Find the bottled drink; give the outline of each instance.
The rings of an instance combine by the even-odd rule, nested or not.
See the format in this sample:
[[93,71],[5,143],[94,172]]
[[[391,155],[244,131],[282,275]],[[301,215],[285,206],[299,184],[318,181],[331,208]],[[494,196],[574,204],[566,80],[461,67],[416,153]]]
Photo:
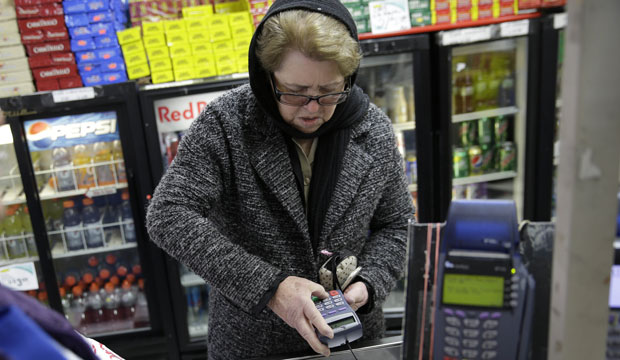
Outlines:
[[470,176],[482,175],[483,172],[482,167],[482,152],[480,146],[474,145],[469,147],[468,151],[469,163],[469,170]]
[[138,282],[139,291],[137,295],[135,316],[134,317],[134,328],[148,327],[150,323],[149,319],[148,310],[148,306],[146,297],[144,293],[144,280],[140,279]]
[[98,207],[94,206],[94,201],[89,198],[84,198],[82,202],[84,206],[82,210],[82,219],[83,227],[85,228],[84,232],[87,248],[93,248],[104,246],[104,240],[100,213]]
[[516,151],[514,143],[510,142],[504,142],[501,146],[499,150],[499,171],[515,171],[517,166],[516,165]]
[[499,106],[504,107],[513,106],[515,103],[515,82],[513,74],[510,70],[507,70],[502,80],[500,85],[498,102]]
[[105,284],[105,296],[103,300],[103,317],[104,321],[111,322],[115,322],[120,320],[119,311],[120,299],[118,294],[115,290],[115,285],[109,282]]
[[94,171],[92,166],[87,166],[91,164],[93,157],[92,151],[88,145],[84,144],[79,144],[74,147],[73,163],[76,168],[77,178],[77,187],[81,189],[95,186]]
[[136,242],[135,226],[134,225],[130,202],[129,201],[129,192],[122,192],[122,202],[121,206],[122,220],[123,224],[122,226],[125,243],[131,243]]
[[54,171],[54,176],[56,187],[58,191],[69,191],[75,189],[76,185],[72,168],[71,156],[68,149],[64,147],[57,147],[52,152],[52,160]]
[[[115,173],[114,164],[110,161],[112,161],[112,153],[111,144],[108,142],[98,142],[94,144],[94,154],[95,152],[94,160],[97,164],[95,168],[95,172],[97,183],[100,186],[111,185],[115,183],[114,171]],[[100,165],[97,163],[106,163]]]
[[85,306],[84,319],[83,323],[87,325],[97,324],[103,321],[103,314],[102,301],[97,284],[93,283],[89,288],[89,292],[86,298]]
[[81,286],[77,286],[73,288],[69,298],[68,299],[69,306],[65,313],[65,315],[73,327],[78,327],[83,323],[85,315],[85,304],[84,291]]
[[61,234],[63,225],[63,209],[62,204],[58,200],[54,199],[49,201],[45,203],[47,205],[46,209],[48,210],[43,213],[45,214],[46,226],[48,232],[55,232],[52,234],[48,234],[48,239],[50,243],[50,250],[54,253],[56,249],[60,249],[64,252],[64,248]]
[[120,216],[118,210],[118,205],[111,203],[106,206],[102,207],[103,219],[102,219],[105,242],[108,243],[114,238],[120,238],[120,227],[117,225],[112,225],[120,222]]
[[390,111],[389,115],[393,123],[404,123],[408,121],[407,108],[407,101],[405,95],[405,90],[403,86],[396,86],[391,89],[390,104]]
[[493,144],[481,144],[482,158],[482,165],[481,165],[483,173],[488,173],[495,172],[495,149]]
[[63,223],[66,245],[69,251],[84,249],[84,245],[82,235],[80,215],[75,207],[74,201],[70,200],[63,201]]
[[508,117],[504,116],[499,116],[495,118],[494,125],[494,131],[495,141],[497,145],[507,141],[508,137],[509,124],[510,122]]
[[454,178],[466,177],[469,176],[469,162],[467,150],[464,148],[455,148],[453,152],[453,174]]
[[174,132],[169,132],[164,135],[164,140],[166,151],[167,165],[170,165],[173,160],[176,156],[178,148],[179,143],[179,139],[178,135]]
[[121,144],[119,140],[113,140],[113,158],[115,162],[116,173],[119,184],[121,182],[127,182],[125,167],[124,159]]
[[22,233],[23,227],[22,229],[21,217],[17,212],[17,207],[12,206],[7,209],[6,216],[4,220],[4,232],[8,255],[9,258],[13,259],[26,257],[26,245]]
[[122,284],[121,301],[121,305],[119,311],[121,319],[133,319],[136,310],[137,292],[132,286],[129,281],[125,280]]
[[463,76],[463,83],[461,89],[461,98],[462,108],[463,112],[467,113],[469,112],[473,112],[475,108],[474,99],[475,90],[474,85],[473,79],[470,71],[466,70]]
[[74,286],[78,285],[78,283],[81,279],[81,274],[76,270],[70,270],[65,272],[63,276],[64,280],[63,281],[63,285],[67,290],[71,290]]
[[28,252],[28,256],[37,256],[38,252],[33,232],[31,220],[29,214],[28,206],[24,206],[21,215],[21,220],[23,228],[26,245]]
[[478,140],[481,146],[483,144],[488,144],[492,143],[494,130],[493,123],[493,119],[484,117],[477,121],[478,129]]

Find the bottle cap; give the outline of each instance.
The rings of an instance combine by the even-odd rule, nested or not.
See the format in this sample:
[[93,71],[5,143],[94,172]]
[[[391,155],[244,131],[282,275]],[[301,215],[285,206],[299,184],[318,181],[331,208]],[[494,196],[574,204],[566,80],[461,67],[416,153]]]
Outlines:
[[89,257],[87,261],[89,266],[93,267],[97,267],[99,263],[98,257],[92,256],[90,257]]
[[116,263],[116,256],[113,254],[107,254],[105,258],[105,262],[110,265],[112,265]]
[[82,279],[86,285],[91,284],[94,280],[94,274],[90,272],[87,272],[83,274]]
[[108,293],[110,293],[114,291],[115,287],[115,285],[113,283],[109,282],[105,284],[105,291]]
[[70,200],[65,200],[67,201],[63,201],[63,208],[69,208],[74,207],[74,201]]
[[89,291],[90,290],[91,293],[97,292],[99,290],[99,286],[94,282],[90,285]]
[[114,275],[110,277],[110,284],[111,282],[114,286],[118,286],[120,282],[120,280],[118,276],[116,275]]
[[141,273],[141,265],[139,264],[134,264],[132,268],[132,272],[136,275],[140,275]]
[[134,283],[136,278],[134,274],[130,273],[128,274],[127,274],[125,282],[126,281],[127,281],[131,283],[132,284]]
[[128,200],[129,198],[129,193],[126,191],[124,191],[121,196],[121,199],[124,200]]
[[117,275],[121,277],[125,277],[127,275],[128,271],[128,269],[123,265],[122,265],[117,268]]
[[38,300],[42,302],[46,301],[48,299],[47,292],[45,291],[40,291],[37,296]]
[[83,205],[88,206],[94,204],[94,203],[93,199],[86,197],[84,199],[83,197],[82,203]]
[[60,287],[59,290],[60,295],[61,297],[65,297],[66,293],[66,291],[64,287]]
[[73,275],[68,275],[65,279],[64,283],[67,287],[71,287],[76,285],[77,284],[77,280],[75,276]]
[[109,270],[104,268],[105,269],[101,269],[99,273],[99,277],[104,280],[107,280],[110,276],[111,275]]
[[72,292],[75,297],[79,297],[82,296],[83,292],[83,290],[81,286],[75,286],[72,288]]
[[126,290],[131,288],[131,284],[128,280],[124,280],[122,284],[122,288]]

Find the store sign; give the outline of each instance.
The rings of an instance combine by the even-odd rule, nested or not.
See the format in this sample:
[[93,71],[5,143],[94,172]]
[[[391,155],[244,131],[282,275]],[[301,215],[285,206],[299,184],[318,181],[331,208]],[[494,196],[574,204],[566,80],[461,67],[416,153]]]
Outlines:
[[561,13],[559,14],[555,14],[554,17],[554,29],[562,29],[566,27],[567,21],[567,14],[565,13]]
[[90,87],[84,87],[82,88],[62,90],[53,91],[52,94],[54,103],[57,103],[89,99],[93,99],[95,96],[94,88]]
[[16,264],[0,267],[0,284],[12,290],[19,291],[35,290],[39,288],[37,277],[33,261],[29,263]]
[[482,41],[490,40],[493,34],[491,26],[483,26],[481,27],[469,28],[446,31],[440,32],[440,45],[447,46],[459,44],[464,44]]
[[373,1],[369,3],[369,14],[372,34],[377,34],[398,31],[408,29],[411,27],[408,5],[407,0],[383,0],[381,1]]
[[525,19],[527,20],[522,20],[518,21],[502,23],[500,25],[500,37],[511,37],[527,35],[529,32],[529,20]]
[[157,100],[154,103],[154,108],[157,126],[160,133],[187,130],[191,124],[198,116],[205,107],[212,101],[226,92],[224,91],[216,91],[207,93]]

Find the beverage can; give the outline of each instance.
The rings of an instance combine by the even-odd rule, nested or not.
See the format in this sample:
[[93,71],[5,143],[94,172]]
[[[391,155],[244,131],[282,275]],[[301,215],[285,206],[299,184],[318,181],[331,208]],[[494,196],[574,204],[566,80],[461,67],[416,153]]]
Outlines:
[[469,162],[470,176],[483,175],[482,164],[482,151],[480,147],[481,146],[473,145],[469,147],[468,152]]
[[504,142],[501,146],[499,153],[499,171],[516,171],[516,151],[514,143],[510,142]]
[[457,200],[466,199],[467,197],[467,186],[463,185],[457,185],[453,186],[452,194],[452,198],[453,200]]
[[469,176],[469,165],[468,154],[465,148],[455,148],[453,154],[453,164],[454,178],[458,178],[465,177]]
[[495,144],[501,144],[507,141],[508,137],[509,119],[505,116],[497,116],[494,121],[494,126]]
[[461,146],[467,146],[471,145],[469,138],[470,133],[469,135],[470,122],[465,121],[458,124],[458,134],[459,142]]
[[494,130],[493,125],[493,119],[485,117],[478,120],[478,141],[480,145],[485,144],[491,144],[493,140],[493,134]]
[[496,171],[495,152],[495,147],[491,144],[483,144],[479,147],[481,148],[482,162],[481,167],[483,173],[490,173]]

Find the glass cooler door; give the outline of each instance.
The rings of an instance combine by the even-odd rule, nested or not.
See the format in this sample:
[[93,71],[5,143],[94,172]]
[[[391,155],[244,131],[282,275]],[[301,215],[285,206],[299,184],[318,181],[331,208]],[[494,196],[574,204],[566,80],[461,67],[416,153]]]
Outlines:
[[125,170],[125,164],[118,130],[117,115],[116,111],[101,111],[23,121],[27,144],[32,161],[41,207],[47,229],[47,234],[64,313],[74,327],[88,337],[150,329],[150,322],[141,263],[138,253],[134,220]]

